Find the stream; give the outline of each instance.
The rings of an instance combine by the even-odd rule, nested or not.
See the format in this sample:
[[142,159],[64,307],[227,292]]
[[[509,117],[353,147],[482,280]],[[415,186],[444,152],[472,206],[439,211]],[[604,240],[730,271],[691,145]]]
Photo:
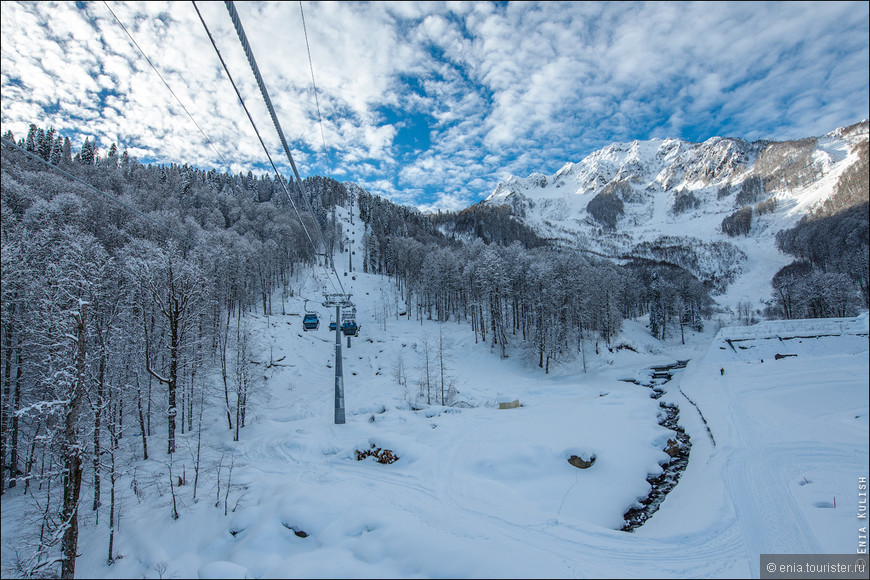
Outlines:
[[[651,487],[648,497],[639,500],[637,505],[624,512],[625,523],[620,530],[630,532],[642,525],[657,511],[667,495],[677,484],[688,463],[691,446],[690,437],[679,424],[679,407],[665,402],[660,402],[659,424],[674,432],[665,451],[670,458],[668,462],[662,465],[663,470],[659,475],[650,474],[647,479]],[[660,399],[665,392],[661,387],[672,379],[674,371],[685,368],[689,360],[683,360],[670,365],[653,367],[650,379],[646,382],[627,380],[629,382],[650,388],[653,392],[649,395],[654,399]]]

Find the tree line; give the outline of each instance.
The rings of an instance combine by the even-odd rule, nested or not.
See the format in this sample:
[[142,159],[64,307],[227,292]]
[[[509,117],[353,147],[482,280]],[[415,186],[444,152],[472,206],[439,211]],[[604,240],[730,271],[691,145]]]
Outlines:
[[[367,226],[364,242],[363,270],[393,278],[399,298],[393,303],[409,318],[470,323],[478,341],[487,342],[504,357],[509,344],[527,345],[535,354],[537,364],[548,372],[550,362],[576,353],[585,358],[587,349],[598,348],[599,341],[610,346],[624,319],[650,314],[651,332],[660,339],[682,333],[686,326],[701,328],[712,307],[711,284],[703,283],[683,268],[653,260],[636,260],[627,266],[540,244],[537,238],[530,239],[530,248],[517,239],[506,245],[485,242],[481,236],[464,243],[435,229],[427,217],[367,193],[359,195],[360,213]],[[470,218],[461,212],[457,217],[460,226],[447,228],[450,232],[461,231]],[[494,239],[510,238],[511,232],[488,231],[487,237]],[[437,221],[443,224],[450,218],[442,214]]]

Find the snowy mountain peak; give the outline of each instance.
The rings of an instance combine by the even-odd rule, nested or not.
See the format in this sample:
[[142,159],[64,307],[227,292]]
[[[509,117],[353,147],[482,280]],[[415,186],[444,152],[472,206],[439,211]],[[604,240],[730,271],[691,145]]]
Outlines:
[[[698,144],[673,138],[610,144],[578,162],[568,162],[553,175],[534,173],[525,178],[513,177],[499,184],[483,204],[511,206],[515,218],[554,243],[620,259],[635,257],[663,259],[661,247],[684,248],[667,254],[685,256],[674,262],[701,277],[710,276],[718,280],[723,292],[731,284],[737,300],[755,302],[770,295],[769,280],[791,258],[776,251],[775,233],[794,226],[797,221],[836,193],[839,175],[858,160],[858,144],[866,146],[869,125],[866,120],[821,136],[783,142],[746,140],[716,136]],[[749,222],[736,229],[725,222],[739,218]]]

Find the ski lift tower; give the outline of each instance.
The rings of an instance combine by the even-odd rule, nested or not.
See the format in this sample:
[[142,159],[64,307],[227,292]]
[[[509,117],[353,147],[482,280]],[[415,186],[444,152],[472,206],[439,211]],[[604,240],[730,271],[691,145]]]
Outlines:
[[[335,401],[334,424],[345,424],[344,390],[342,366],[341,343],[341,326],[337,322],[335,333]],[[341,309],[354,307],[350,299],[352,294],[328,294],[324,293],[323,307],[330,307],[334,306],[336,309],[336,321],[341,320]]]

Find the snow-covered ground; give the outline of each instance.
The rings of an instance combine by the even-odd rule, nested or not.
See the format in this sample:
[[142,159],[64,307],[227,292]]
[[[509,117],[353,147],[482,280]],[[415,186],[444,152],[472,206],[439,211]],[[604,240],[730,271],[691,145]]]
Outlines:
[[[548,376],[517,347],[506,360],[475,340],[468,325],[395,319],[388,280],[353,272],[344,279],[356,302],[362,330],[349,349],[342,336],[347,423],[334,425],[334,333],[328,332],[329,309],[319,307],[322,323],[318,331],[302,332],[303,297],[317,297],[316,281],[286,303],[286,314],[252,318],[254,335],[258,335],[258,391],[240,441],[234,442],[219,411],[205,418],[205,449],[196,502],[192,499],[195,432],[182,435],[172,474],[186,474],[186,485],[177,488],[180,518],[172,520],[167,461],[160,433],[149,442],[152,459],[128,466],[120,483],[121,519],[115,542],[116,563],[106,566],[108,536],[105,513],[97,527],[88,503],[84,501],[77,576],[91,578],[547,577],[685,578],[758,577],[760,553],[854,553],[859,545],[858,480],[868,476],[868,319],[775,322],[690,336],[686,346],[653,340],[641,323],[629,321],[615,344],[633,347],[610,350],[590,343],[585,375],[580,357],[556,364]],[[649,378],[651,366],[691,359],[664,388],[663,400],[680,406],[680,422],[692,438],[690,460],[681,480],[650,520],[632,533],[620,531],[623,513],[648,492],[647,474],[659,472],[668,458],[663,450],[672,432],[658,425],[659,406],[646,387],[625,380]],[[434,380],[439,381],[439,343],[442,339],[448,376],[458,389],[454,408],[426,404],[419,396],[421,356],[428,341]],[[29,504],[14,491],[3,496],[3,560],[7,565],[19,540],[20,519]],[[374,446],[392,450],[400,459],[388,465],[355,455]],[[569,456],[595,453],[596,464],[583,471],[568,464]],[[519,408],[498,409],[497,401],[505,396],[521,401]],[[409,386],[398,385],[394,372],[401,358]]]

